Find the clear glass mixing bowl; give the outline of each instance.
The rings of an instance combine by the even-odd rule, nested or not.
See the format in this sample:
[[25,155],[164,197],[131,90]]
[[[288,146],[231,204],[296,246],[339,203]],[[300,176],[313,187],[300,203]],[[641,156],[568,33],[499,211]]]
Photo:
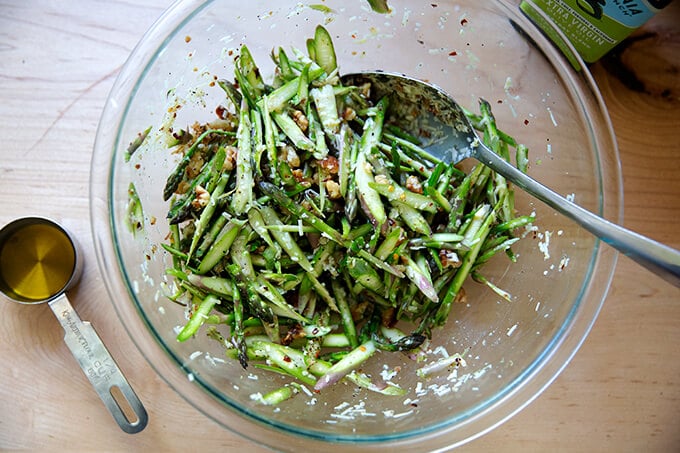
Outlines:
[[[435,331],[432,358],[469,349],[466,367],[422,380],[414,372],[418,365],[401,353],[378,353],[363,370],[373,375],[398,370],[392,381],[409,390],[406,397],[385,397],[343,383],[318,394],[301,394],[277,407],[261,406],[250,395],[277,388],[287,381],[284,377],[250,367],[247,371],[225,359],[220,345],[202,335],[184,343],[177,343],[175,327],[184,323],[184,310],[163,297],[161,288],[172,259],[157,245],[169,234],[161,188],[177,159],[164,148],[160,128],[174,123],[179,127],[214,118],[214,110],[225,98],[214,77],[233,78],[233,58],[242,42],[247,44],[267,79],[274,68],[268,55],[275,45],[303,47],[318,23],[324,24],[333,36],[342,73],[372,68],[398,72],[437,83],[468,108],[475,108],[479,96],[491,101],[499,126],[530,147],[530,175],[587,208],[617,222],[621,218],[622,194],[617,149],[608,115],[588,70],[575,71],[569,62],[520,11],[514,2],[477,0],[421,2],[390,0],[391,14],[374,13],[365,1],[326,0],[313,5],[290,1],[191,1],[173,5],[144,37],[121,72],[107,101],[97,135],[92,166],[91,216],[99,263],[118,315],[138,348],[159,374],[191,404],[229,430],[276,449],[322,448],[330,442],[336,447],[370,450],[388,446],[433,449],[459,445],[497,426],[537,396],[567,364],[591,328],[606,295],[617,255],[576,225],[518,191],[516,207],[524,214],[537,213],[536,228],[516,248],[517,264],[499,258],[488,264],[484,274],[514,297],[509,303],[473,280],[466,283],[468,303],[456,305],[445,328]],[[130,181],[135,184],[145,210],[144,232],[133,236],[125,221]],[[123,157],[130,142],[149,125],[153,128],[143,147],[127,163]]]

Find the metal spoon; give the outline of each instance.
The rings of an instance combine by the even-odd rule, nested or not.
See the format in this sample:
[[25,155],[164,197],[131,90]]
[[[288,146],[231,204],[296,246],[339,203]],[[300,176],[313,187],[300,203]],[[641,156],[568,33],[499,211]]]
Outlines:
[[90,323],[81,319],[68,301],[66,292],[77,283],[82,267],[82,260],[75,239],[64,229],[53,221],[38,217],[29,217],[16,220],[0,229],[0,298],[26,305],[47,303],[63,327],[65,342],[102,401],[122,430],[131,434],[141,432],[147,424],[148,418],[146,410],[98,335]]
[[426,149],[434,156],[448,163],[455,164],[467,158],[471,157],[483,163],[519,187],[569,218],[608,244],[674,285],[680,288],[680,252],[620,226],[600,217],[569,201],[525,174],[499,156],[480,141],[462,108],[440,88],[400,74],[375,71],[350,74],[341,77],[344,85],[359,85],[371,83],[371,96],[378,99],[386,95],[397,97],[390,103],[399,105],[401,111],[409,111],[415,118],[425,119],[436,128],[442,130],[442,139]]

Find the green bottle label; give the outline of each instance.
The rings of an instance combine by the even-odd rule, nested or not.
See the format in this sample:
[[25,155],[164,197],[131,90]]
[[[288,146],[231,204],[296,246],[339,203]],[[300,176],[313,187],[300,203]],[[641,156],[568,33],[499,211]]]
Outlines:
[[[636,29],[643,24],[661,9],[669,4],[671,0],[534,0],[533,2],[538,8],[542,9],[561,30],[586,62],[595,62]],[[519,7],[533,19],[543,28],[535,12],[523,1]]]

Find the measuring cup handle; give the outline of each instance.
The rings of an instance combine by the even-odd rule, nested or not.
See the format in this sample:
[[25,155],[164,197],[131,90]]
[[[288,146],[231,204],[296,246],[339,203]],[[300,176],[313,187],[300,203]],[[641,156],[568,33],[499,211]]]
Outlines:
[[89,322],[82,321],[69,302],[65,293],[48,303],[65,331],[64,340],[92,385],[122,430],[128,433],[136,433],[142,431],[146,425],[148,420],[147,412],[96,332]]

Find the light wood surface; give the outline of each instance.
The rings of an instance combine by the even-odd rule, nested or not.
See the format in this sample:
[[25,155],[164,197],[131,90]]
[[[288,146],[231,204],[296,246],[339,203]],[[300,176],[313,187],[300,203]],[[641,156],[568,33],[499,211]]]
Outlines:
[[[91,151],[100,113],[117,72],[141,36],[169,3],[163,0],[115,1],[0,0],[0,135],[2,142],[0,166],[0,226],[22,216],[41,215],[59,220],[78,237],[85,252],[85,267],[80,284],[69,296],[82,318],[93,323],[149,411],[150,423],[142,433],[130,436],[119,430],[75,362],[62,339],[63,331],[46,305],[27,307],[6,303],[0,305],[0,450],[83,451],[161,451],[258,450],[252,445],[216,425],[179,397],[158,377],[136,349],[115,314],[96,265],[89,224],[88,192]],[[507,423],[465,447],[463,451],[680,451],[680,291],[621,257],[608,298],[590,336],[569,366],[537,400]],[[680,5],[677,1],[639,31],[619,54],[591,67],[608,106],[620,148],[625,194],[625,226],[680,249],[680,38]],[[631,73],[642,83],[633,89]]]

